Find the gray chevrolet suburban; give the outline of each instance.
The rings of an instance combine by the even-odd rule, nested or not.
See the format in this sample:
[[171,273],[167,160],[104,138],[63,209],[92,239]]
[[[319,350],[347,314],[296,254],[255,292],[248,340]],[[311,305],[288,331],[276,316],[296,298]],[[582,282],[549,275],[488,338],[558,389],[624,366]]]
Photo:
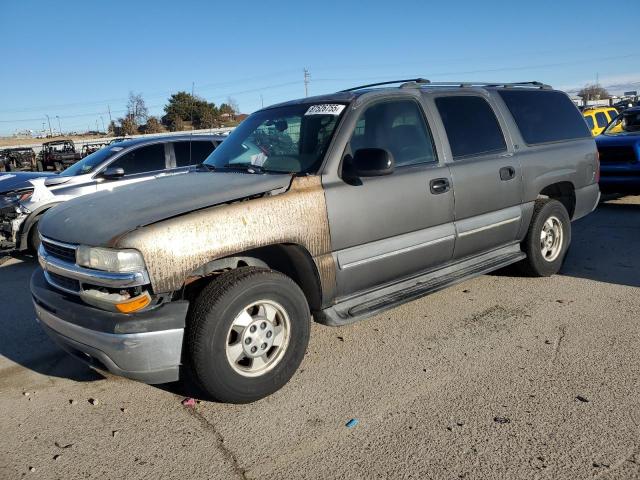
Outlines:
[[559,271],[571,241],[571,221],[588,214],[597,206],[599,165],[595,142],[578,110],[565,94],[541,83],[432,83],[422,78],[370,85],[276,105],[251,114],[208,158],[200,171],[119,188],[117,196],[106,191],[66,202],[40,219],[40,266],[30,281],[36,313],[43,328],[65,349],[96,368],[150,383],[174,382],[186,368],[206,392],[219,401],[248,403],[273,393],[287,383],[300,364],[308,344],[311,318],[328,325],[345,325],[464,280],[515,263],[526,275],[549,276]]

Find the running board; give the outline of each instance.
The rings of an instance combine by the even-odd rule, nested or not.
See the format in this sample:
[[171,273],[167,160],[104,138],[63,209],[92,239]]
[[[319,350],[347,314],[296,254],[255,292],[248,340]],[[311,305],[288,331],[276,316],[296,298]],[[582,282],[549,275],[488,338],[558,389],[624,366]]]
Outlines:
[[519,244],[515,244],[466,260],[461,261],[440,269],[391,285],[353,297],[341,301],[335,305],[314,314],[315,319],[320,323],[332,326],[340,326],[350,324],[377,314],[386,310],[464,281],[504,267],[527,257],[520,249]]

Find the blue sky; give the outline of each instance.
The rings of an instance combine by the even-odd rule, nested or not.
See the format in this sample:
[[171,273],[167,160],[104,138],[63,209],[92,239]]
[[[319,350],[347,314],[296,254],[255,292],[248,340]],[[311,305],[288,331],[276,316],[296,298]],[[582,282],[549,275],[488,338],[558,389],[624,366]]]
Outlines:
[[319,94],[373,81],[419,76],[439,80],[513,81],[536,79],[565,89],[600,80],[602,84],[640,80],[640,49],[636,38],[617,33],[630,27],[622,23],[638,13],[638,0],[619,0],[615,2],[562,0],[529,2],[477,1],[434,2],[406,0],[402,2],[304,1],[167,2],[161,1],[64,2],[4,0],[0,1],[0,134],[11,134],[17,129],[40,129],[47,113],[55,129],[59,115],[63,131],[82,130],[108,119],[108,105],[114,118],[123,114],[129,90],[142,93],[152,114],[160,114],[170,92],[189,90],[194,82],[196,94],[218,104],[231,95],[245,113],[265,105],[304,96],[303,69],[308,68],[311,75],[310,94]]

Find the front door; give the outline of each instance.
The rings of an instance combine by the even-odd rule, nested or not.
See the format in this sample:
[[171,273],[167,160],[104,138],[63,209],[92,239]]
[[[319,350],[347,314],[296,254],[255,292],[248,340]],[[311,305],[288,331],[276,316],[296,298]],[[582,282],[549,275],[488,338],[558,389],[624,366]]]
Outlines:
[[502,127],[487,96],[458,94],[453,96],[440,96],[435,98],[436,108],[441,118],[451,151],[452,161],[449,165],[455,193],[455,221],[457,238],[455,247],[454,258],[459,259],[494,249],[516,241],[521,222],[522,174],[518,157],[514,154],[512,146],[505,138]]
[[448,167],[438,158],[431,133],[421,106],[415,97],[404,97],[393,100],[379,100],[366,105],[352,127],[352,134],[343,156],[343,166],[359,148],[384,148],[391,153],[395,161],[395,171],[390,175],[349,180],[344,178],[323,179],[326,198],[333,250],[338,264],[337,277],[338,296],[346,296],[416,274],[430,267],[445,263],[452,258],[455,235],[453,221],[453,195]]

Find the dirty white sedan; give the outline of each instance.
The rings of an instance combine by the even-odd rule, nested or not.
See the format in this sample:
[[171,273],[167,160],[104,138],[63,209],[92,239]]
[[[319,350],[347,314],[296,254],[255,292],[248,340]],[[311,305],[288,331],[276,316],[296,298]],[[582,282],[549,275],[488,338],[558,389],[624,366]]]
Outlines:
[[225,137],[218,135],[173,135],[131,139],[107,146],[91,154],[58,174],[37,172],[22,172],[0,175],[0,251],[36,251],[39,245],[37,224],[41,216],[49,209],[70,199],[100,191],[113,189],[126,184],[144,181],[170,174],[186,173],[196,165],[201,164]]

